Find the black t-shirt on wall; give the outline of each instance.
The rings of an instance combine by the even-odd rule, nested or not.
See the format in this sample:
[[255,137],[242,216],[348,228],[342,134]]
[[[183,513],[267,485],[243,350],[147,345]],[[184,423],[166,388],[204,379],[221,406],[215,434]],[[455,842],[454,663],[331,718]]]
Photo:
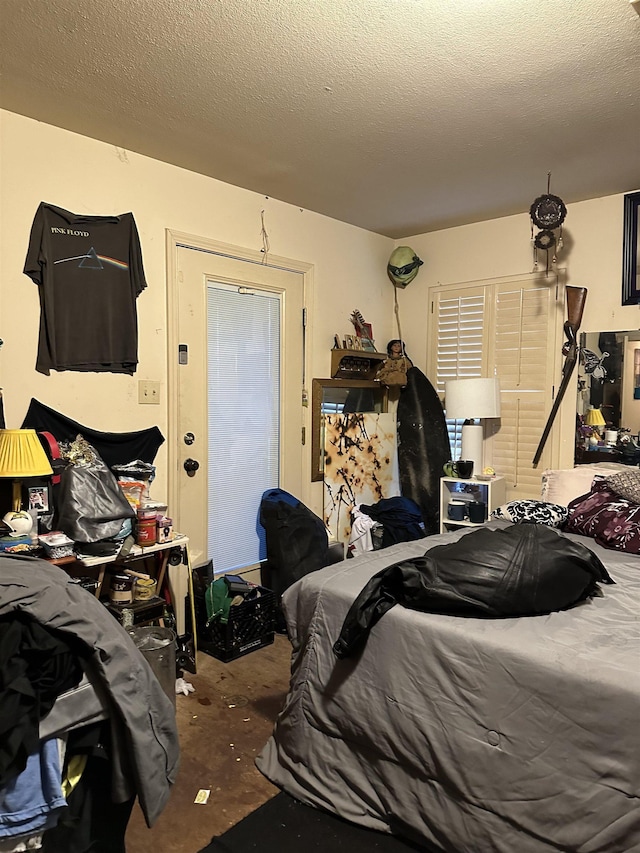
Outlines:
[[52,370],[125,373],[134,374],[138,360],[137,297],[146,286],[138,234],[133,213],[111,216],[78,215],[42,201],[33,221],[24,271],[40,288],[40,325],[36,370],[46,375]]

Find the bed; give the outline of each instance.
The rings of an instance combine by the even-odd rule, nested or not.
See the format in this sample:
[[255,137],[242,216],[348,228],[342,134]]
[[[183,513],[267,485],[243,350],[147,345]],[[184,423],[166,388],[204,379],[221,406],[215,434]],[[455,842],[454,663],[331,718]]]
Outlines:
[[[305,576],[284,594],[283,604],[293,648],[290,691],[271,737],[256,761],[263,775],[297,799],[368,827],[397,834],[448,853],[544,853],[561,850],[570,853],[628,853],[640,849],[640,557],[603,548],[585,537],[561,533],[595,551],[616,583],[573,608],[543,616],[497,619],[468,618],[418,612],[395,605],[373,628],[359,657],[337,660],[332,649],[351,604],[373,574],[400,560],[418,557],[430,548],[469,534],[469,530],[432,537],[369,553]],[[506,526],[506,521],[489,521],[488,527]]]

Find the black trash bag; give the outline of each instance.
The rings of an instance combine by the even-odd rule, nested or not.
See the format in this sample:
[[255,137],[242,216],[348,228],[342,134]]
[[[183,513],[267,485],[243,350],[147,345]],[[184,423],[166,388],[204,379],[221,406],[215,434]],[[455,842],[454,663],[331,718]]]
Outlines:
[[614,583],[600,559],[587,548],[542,525],[520,524],[501,529],[483,528],[465,535],[452,544],[433,547],[421,557],[396,563],[375,574],[356,598],[345,618],[340,635],[332,649],[340,660],[354,654],[364,643],[372,627],[395,603],[416,610],[462,616],[487,617],[510,617],[545,614],[567,608],[597,593],[597,582]]
[[329,550],[327,529],[323,521],[300,501],[282,489],[273,489],[265,492],[261,500],[259,515],[259,522],[265,528],[267,560],[270,582],[267,586],[278,596],[282,595],[286,589],[303,576],[327,565],[329,561]]
[[122,491],[114,475],[100,458],[90,465],[69,465],[62,473],[58,493],[58,497],[56,527],[77,543],[94,543],[102,540],[115,538],[121,532],[125,519],[132,519],[136,516],[134,510]]
[[267,560],[263,565],[262,578],[263,585],[273,591],[276,597],[275,608],[275,630],[283,635],[287,633],[286,624],[280,602],[282,594],[295,582],[304,576],[331,563],[327,530],[324,522],[299,500],[289,493],[281,489],[272,489],[264,492],[260,503],[259,520],[265,531],[266,552]]

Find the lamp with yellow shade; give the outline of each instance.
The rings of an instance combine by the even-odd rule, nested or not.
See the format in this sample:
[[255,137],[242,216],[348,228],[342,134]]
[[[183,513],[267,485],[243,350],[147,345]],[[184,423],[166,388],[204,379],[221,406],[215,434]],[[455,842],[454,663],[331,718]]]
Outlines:
[[31,429],[23,429],[9,430],[0,430],[0,477],[13,479],[12,504],[12,512],[8,514],[11,518],[4,519],[14,530],[19,535],[27,535],[31,529],[31,516],[22,510],[21,502],[22,480],[27,478],[47,476],[53,474],[51,465],[46,455],[35,430]]
[[605,419],[600,409],[601,408],[590,408],[587,412],[585,416],[585,422],[588,426],[595,427],[604,427],[606,423]]
[[589,445],[597,446],[602,438],[603,433],[606,422],[600,408],[589,408],[586,413],[584,419],[585,424],[592,428],[592,434],[588,440]]

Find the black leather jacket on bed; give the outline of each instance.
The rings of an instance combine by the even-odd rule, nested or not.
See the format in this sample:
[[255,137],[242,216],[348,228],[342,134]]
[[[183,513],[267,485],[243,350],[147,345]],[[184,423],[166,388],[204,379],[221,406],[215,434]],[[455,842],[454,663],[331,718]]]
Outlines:
[[396,603],[417,610],[465,616],[511,617],[541,614],[566,608],[593,594],[598,582],[613,583],[600,559],[585,546],[561,536],[554,530],[542,525],[520,524],[498,529],[484,527],[466,534],[451,544],[435,546],[420,557],[391,565],[372,577],[351,606],[333,649],[338,659],[346,658],[365,642],[367,634],[379,619]]

